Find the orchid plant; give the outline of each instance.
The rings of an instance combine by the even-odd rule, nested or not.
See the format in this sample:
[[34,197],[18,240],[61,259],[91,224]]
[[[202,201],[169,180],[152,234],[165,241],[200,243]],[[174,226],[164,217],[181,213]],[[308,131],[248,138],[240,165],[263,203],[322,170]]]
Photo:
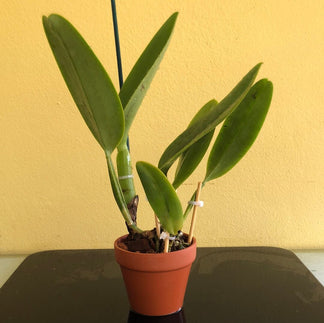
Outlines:
[[[118,94],[109,76],[89,46],[76,29],[64,17],[54,14],[43,18],[43,24],[47,38],[59,67],[70,92],[83,118],[91,132],[103,150],[106,158],[113,195],[130,233],[139,233],[143,231],[136,225],[138,199],[135,189],[131,161],[127,140],[130,128],[169,44],[178,14],[174,13],[166,21],[154,36],[133,67]],[[220,103],[213,99],[206,103],[197,113],[187,127],[164,151],[157,166],[141,161],[136,162],[136,168],[148,200],[161,225],[162,230],[175,237],[182,228],[184,222],[191,210],[193,204],[188,204],[184,212],[176,190],[192,173],[201,161],[212,142],[215,127],[224,122],[212,147],[207,162],[206,172],[202,182],[202,186],[226,173],[243,157],[255,140],[263,124],[271,102],[273,87],[271,82],[266,79],[262,79],[255,83],[256,77],[262,63],[253,67]],[[177,165],[173,180],[168,179],[168,171],[177,160]],[[112,153],[117,150],[116,164],[112,159]],[[195,198],[195,191],[191,199]]]

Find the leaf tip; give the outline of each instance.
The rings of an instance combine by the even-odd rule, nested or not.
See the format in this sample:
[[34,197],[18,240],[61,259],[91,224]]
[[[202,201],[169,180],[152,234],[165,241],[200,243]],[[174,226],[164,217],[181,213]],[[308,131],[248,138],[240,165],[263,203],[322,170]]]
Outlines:
[[174,12],[167,20],[165,24],[166,24],[170,23],[170,27],[171,25],[172,27],[171,26],[172,30],[176,22],[177,18],[179,14],[179,12]]
[[258,71],[259,71],[259,70],[263,64],[263,62],[259,62],[259,63],[255,65],[254,69]]
[[179,12],[174,12],[171,16],[170,18],[174,19],[175,20],[176,20],[179,14]]
[[42,23],[45,28],[46,23],[47,25],[48,20],[47,16],[43,15],[42,16]]

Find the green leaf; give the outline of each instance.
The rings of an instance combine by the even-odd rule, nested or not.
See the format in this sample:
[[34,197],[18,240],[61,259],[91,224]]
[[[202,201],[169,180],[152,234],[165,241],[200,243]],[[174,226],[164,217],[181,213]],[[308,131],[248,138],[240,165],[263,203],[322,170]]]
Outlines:
[[181,230],[183,223],[183,211],[179,200],[174,188],[163,173],[156,167],[146,162],[137,162],[136,167],[148,200],[152,208],[159,219],[163,228],[171,234],[177,234],[178,230]]
[[130,127],[140,106],[158,68],[168,46],[170,39],[178,14],[179,13],[173,13],[155,35],[139,58],[124,83],[119,95],[124,108],[125,118],[125,133],[122,142],[126,142],[126,141]]
[[109,77],[101,64],[85,41],[75,28],[64,18],[55,14],[53,14],[48,17],[43,17],[43,24],[47,38],[61,72],[75,102],[82,116],[90,130],[103,149],[110,152],[113,151],[120,141],[124,132],[124,116],[122,106],[117,93]]
[[218,105],[214,99],[206,104],[211,105],[209,113],[203,118],[192,126],[188,128],[173,141],[167,148],[162,155],[159,162],[159,168],[166,174],[173,163],[180,155],[194,143],[211,131],[220,123],[234,110],[247,94],[253,83],[261,65],[261,63],[254,66],[236,86]]
[[188,126],[188,128],[177,137],[167,148],[162,155],[159,162],[158,166],[164,174],[167,174],[168,170],[179,156],[180,156],[199,140],[202,138],[216,127],[211,127],[206,131],[200,127],[204,122],[207,126],[212,121],[205,118],[209,116],[217,109],[217,100],[211,100],[204,105],[200,110],[210,111],[207,114],[192,126]]
[[273,89],[272,83],[266,79],[262,79],[254,85],[244,99],[231,115],[227,118],[222,127],[210,154],[208,161],[206,174],[204,182],[206,182],[221,176],[230,170],[247,152],[255,140],[262,126],[268,111],[271,101]]
[[[175,174],[175,178],[173,184],[175,189],[179,187],[192,173],[197,167],[204,156],[209,146],[211,140],[213,136],[215,128],[213,130],[193,144],[185,151],[180,156]],[[205,115],[209,113],[213,105],[204,105],[198,112],[191,121],[188,127],[192,126],[200,120],[205,117]]]
[[204,156],[208,148],[214,133],[214,129],[196,142],[185,151],[180,157],[176,171],[175,178],[173,182],[174,189],[177,189],[193,172],[197,167]]

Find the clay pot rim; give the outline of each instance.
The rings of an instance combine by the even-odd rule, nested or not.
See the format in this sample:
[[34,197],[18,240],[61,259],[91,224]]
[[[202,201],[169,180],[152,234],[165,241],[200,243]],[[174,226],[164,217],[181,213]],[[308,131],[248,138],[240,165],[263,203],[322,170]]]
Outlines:
[[139,256],[150,256],[148,257],[156,256],[165,255],[163,256],[171,255],[175,254],[179,252],[183,252],[187,250],[188,249],[195,247],[196,243],[196,240],[194,236],[191,245],[185,248],[185,249],[173,251],[168,253],[143,253],[135,251],[130,251],[123,248],[119,247],[118,242],[119,242],[127,238],[128,234],[125,235],[121,236],[114,241],[114,248],[119,250],[125,253],[134,254],[135,254]]
[[116,261],[122,266],[126,268],[131,269],[138,271],[151,271],[153,272],[170,271],[185,267],[193,262],[196,256],[196,240],[197,239],[193,238],[192,244],[188,247],[184,249],[167,253],[142,253],[129,251],[122,248],[118,246],[118,242],[126,238],[129,235],[124,235],[115,240],[114,244],[115,254]]

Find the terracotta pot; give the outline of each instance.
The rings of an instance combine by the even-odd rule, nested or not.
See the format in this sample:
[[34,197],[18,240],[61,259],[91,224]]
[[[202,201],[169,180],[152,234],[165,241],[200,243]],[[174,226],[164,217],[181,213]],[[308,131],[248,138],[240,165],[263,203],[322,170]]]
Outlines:
[[117,244],[128,236],[126,235],[116,240],[114,244],[116,261],[119,263],[122,273],[127,291],[130,304],[132,310],[142,315],[157,316],[167,315],[178,311],[182,308],[187,283],[192,263],[195,259],[196,255],[196,241],[194,238],[191,246],[182,250],[168,253],[150,254],[131,252],[125,250],[119,247]]

